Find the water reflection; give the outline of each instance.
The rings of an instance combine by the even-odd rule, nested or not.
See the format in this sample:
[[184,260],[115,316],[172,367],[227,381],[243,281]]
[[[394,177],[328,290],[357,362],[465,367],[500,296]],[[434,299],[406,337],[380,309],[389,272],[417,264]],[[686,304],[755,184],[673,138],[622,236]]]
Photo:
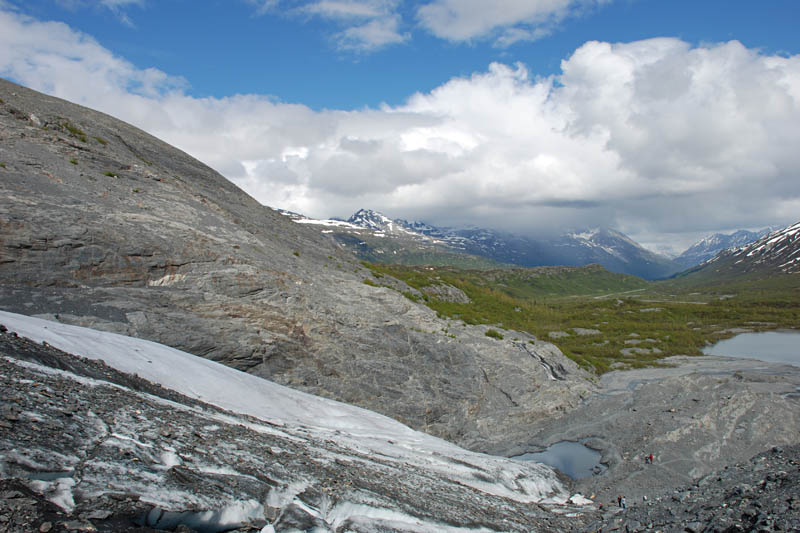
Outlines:
[[774,332],[748,333],[743,333],[729,339],[723,340],[712,346],[703,349],[703,354],[753,359],[764,361],[790,364],[796,366],[800,366],[800,332],[792,331]]
[[562,441],[552,445],[542,452],[528,453],[514,457],[513,459],[540,462],[557,469],[573,479],[579,479],[600,474],[606,470],[605,465],[600,464],[601,456],[600,452],[591,449],[578,442]]

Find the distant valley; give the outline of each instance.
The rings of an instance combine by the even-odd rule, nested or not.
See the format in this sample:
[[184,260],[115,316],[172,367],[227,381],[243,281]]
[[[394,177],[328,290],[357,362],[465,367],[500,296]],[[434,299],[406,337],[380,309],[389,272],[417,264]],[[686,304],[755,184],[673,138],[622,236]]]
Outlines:
[[610,229],[600,228],[567,233],[555,238],[537,239],[481,228],[442,228],[420,222],[412,222],[402,219],[393,219],[373,210],[361,209],[348,219],[317,220],[295,213],[281,211],[298,223],[324,227],[321,231],[332,236],[363,260],[411,265],[448,265],[469,268],[494,268],[504,264],[529,267],[548,266],[582,266],[597,263],[612,272],[635,275],[648,280],[663,279],[710,259],[722,250],[747,244],[763,236],[768,231],[756,232],[740,231],[730,235],[719,234],[703,239],[673,259],[646,249],[621,233]]

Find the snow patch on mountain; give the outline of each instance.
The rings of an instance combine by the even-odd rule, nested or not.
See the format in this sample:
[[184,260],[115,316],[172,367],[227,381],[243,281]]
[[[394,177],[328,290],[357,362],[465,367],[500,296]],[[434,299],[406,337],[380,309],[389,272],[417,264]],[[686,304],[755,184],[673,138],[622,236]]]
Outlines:
[[588,230],[578,233],[571,233],[567,234],[570,238],[583,240],[590,241],[600,232],[600,228],[593,228],[595,229]]
[[758,231],[740,230],[729,234],[717,233],[704,237],[695,243],[675,258],[675,261],[684,267],[689,268],[703,263],[711,259],[724,250],[731,249],[740,248],[754,242],[776,228],[768,228]]
[[705,263],[707,265],[712,265],[731,260],[734,265],[744,272],[767,271],[775,271],[785,274],[791,274],[800,273],[800,221],[785,228],[769,233],[752,243],[723,251]]

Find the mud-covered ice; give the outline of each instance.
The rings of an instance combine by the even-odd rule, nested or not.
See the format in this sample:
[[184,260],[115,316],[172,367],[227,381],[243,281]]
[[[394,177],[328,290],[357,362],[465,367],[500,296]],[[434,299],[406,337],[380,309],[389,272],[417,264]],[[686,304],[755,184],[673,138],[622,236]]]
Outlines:
[[[475,531],[522,530],[559,518],[550,510],[554,507],[578,508],[589,502],[569,503],[570,494],[550,467],[467,451],[370,411],[299,392],[171,348],[141,340],[0,312],[0,324],[37,343],[0,333],[0,343],[9,355],[0,357],[0,381],[10,399],[31,416],[16,422],[15,431],[0,433],[4,478],[18,478],[65,511],[81,516],[121,516],[123,506],[141,524],[161,528],[182,525],[208,531],[238,528],[317,530]],[[34,479],[31,473],[66,471],[73,475],[51,479]],[[79,359],[58,349],[88,358]]]

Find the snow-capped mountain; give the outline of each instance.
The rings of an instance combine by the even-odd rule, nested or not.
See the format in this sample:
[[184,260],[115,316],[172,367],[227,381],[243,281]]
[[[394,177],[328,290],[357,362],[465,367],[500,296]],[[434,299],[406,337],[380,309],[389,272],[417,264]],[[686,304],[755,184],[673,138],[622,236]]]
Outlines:
[[689,268],[702,263],[716,256],[721,251],[732,248],[739,248],[757,240],[776,228],[769,228],[756,232],[744,230],[740,230],[730,234],[717,233],[708,236],[702,239],[691,246],[673,260],[685,268]]
[[712,269],[717,272],[724,273],[747,274],[795,274],[800,273],[800,222],[779,230],[769,233],[756,241],[738,248],[725,250],[701,266],[702,270]]
[[360,209],[347,220],[347,222],[356,226],[369,229],[379,232],[392,234],[397,232],[406,233],[412,232],[404,221],[395,221],[378,212],[364,209]]
[[[419,246],[429,256],[434,251],[468,254],[489,259],[496,262],[524,266],[580,266],[596,263],[613,272],[632,274],[648,279],[664,278],[680,270],[680,266],[663,256],[647,250],[622,233],[610,229],[598,228],[572,232],[550,239],[539,239],[482,228],[455,228],[437,227],[421,222],[411,222],[401,219],[392,219],[374,210],[362,209],[346,220],[315,220],[295,215],[291,216],[298,223],[325,225],[325,233],[333,233],[340,242],[348,246],[364,259],[381,261],[389,258],[397,262],[403,262],[401,254]],[[370,240],[370,237],[380,237],[383,241]]]
[[573,261],[565,263],[575,265],[593,263],[599,263],[610,271],[637,275],[646,279],[665,278],[681,269],[666,257],[646,249],[622,233],[617,231],[605,228],[595,228],[587,231],[569,233],[551,241],[555,248],[563,252],[555,256],[560,260]]

